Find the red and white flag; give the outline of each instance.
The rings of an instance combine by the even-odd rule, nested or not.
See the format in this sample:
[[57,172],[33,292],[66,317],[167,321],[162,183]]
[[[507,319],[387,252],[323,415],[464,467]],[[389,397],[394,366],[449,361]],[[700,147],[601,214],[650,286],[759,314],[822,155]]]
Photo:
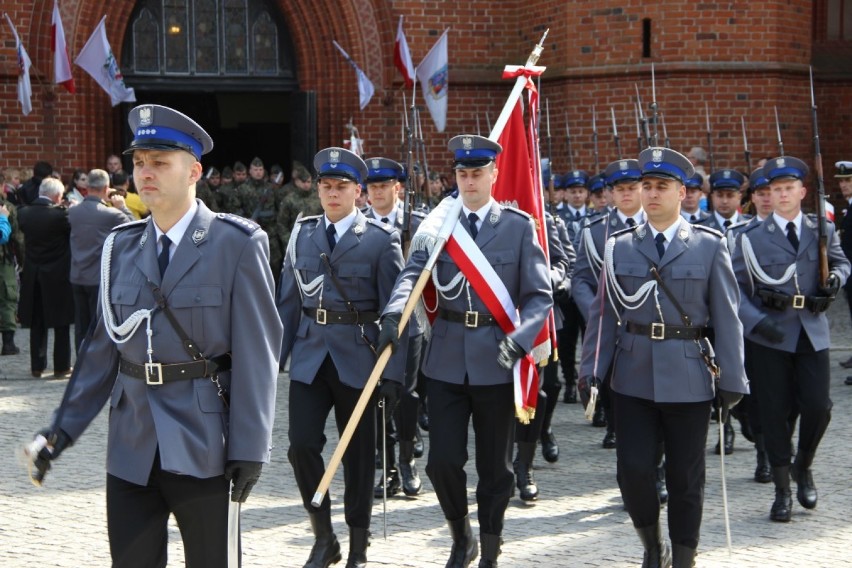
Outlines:
[[108,41],[105,28],[105,22],[106,16],[104,16],[75,60],[75,64],[83,68],[106,92],[110,96],[112,107],[122,102],[136,102],[134,89],[126,87],[123,78]]
[[29,115],[32,111],[32,105],[31,101],[32,95],[32,91],[29,73],[31,65],[31,61],[18,35],[17,31],[8,14],[3,13],[10,27],[15,39],[16,47],[17,60],[19,71],[17,91],[19,101],[24,115]]
[[53,10],[51,30],[51,49],[53,53],[54,61],[54,67],[55,83],[63,86],[68,92],[73,93],[76,91],[71,68],[71,64],[67,49],[64,31],[59,9],[58,0],[55,0]]
[[394,49],[394,65],[398,68],[404,79],[404,86],[409,89],[413,86],[415,71],[406,39],[403,30],[403,16],[400,16]]
[[832,203],[826,199],[825,202],[826,216],[827,220],[831,221],[833,224],[835,221],[835,209]]

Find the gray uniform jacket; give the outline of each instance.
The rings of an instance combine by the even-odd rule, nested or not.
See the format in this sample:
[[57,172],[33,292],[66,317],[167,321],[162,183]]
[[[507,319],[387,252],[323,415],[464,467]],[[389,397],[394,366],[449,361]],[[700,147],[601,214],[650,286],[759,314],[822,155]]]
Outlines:
[[[110,269],[110,299],[117,323],[122,323],[135,311],[155,307],[152,285],[159,287],[176,319],[206,358],[231,353],[232,370],[220,373],[220,383],[230,391],[230,408],[226,408],[210,378],[173,381],[160,386],[148,386],[144,381],[119,373],[119,357],[140,364],[147,361],[147,341],[144,322],[126,343],[116,344],[108,337],[101,312],[88,349],[77,361],[76,378],[68,384],[67,401],[58,424],[75,441],[109,399],[108,473],[135,484],[146,485],[157,450],[163,470],[203,478],[222,475],[226,460],[269,461],[281,333],[281,325],[274,308],[273,278],[268,264],[268,243],[266,234],[250,221],[212,212],[198,199],[198,210],[174,252],[162,283],[158,268],[155,230],[151,218],[117,227]],[[164,313],[158,309],[151,320],[154,360],[165,364],[191,361],[176,331]]]
[[[381,313],[390,296],[394,282],[403,265],[399,233],[378,221],[367,219],[359,210],[352,225],[339,239],[332,253],[328,243],[323,215],[300,218],[290,237],[298,239],[289,245],[282,270],[277,298],[278,312],[284,325],[284,336],[281,351],[281,365],[290,357],[290,380],[311,384],[327,353],[331,356],[342,383],[354,388],[363,388],[376,362],[376,356],[369,345],[375,345],[378,334],[377,321],[363,325],[363,333],[369,343],[362,336],[362,326],[354,324],[320,324],[302,310],[321,308],[335,312],[347,312],[345,295],[358,311]],[[382,377],[402,382],[405,362],[405,349],[396,349]],[[296,277],[296,270],[304,283],[308,283],[323,274],[322,290],[313,295],[303,295]],[[341,291],[330,274],[321,254],[326,254],[339,283],[345,288]],[[295,259],[290,255],[295,245]]]
[[127,209],[120,210],[109,206],[100,198],[88,196],[82,202],[68,210],[68,218],[71,229],[70,236],[71,254],[70,283],[87,286],[98,286],[100,282],[100,269],[101,253],[105,239],[112,229],[118,225],[136,220],[133,214]]
[[737,225],[744,221],[751,219],[751,215],[739,214],[736,222],[732,222],[732,225],[727,228],[719,225],[715,214],[709,213],[706,217],[696,222],[697,224],[714,229],[724,234],[732,227]]
[[[802,221],[800,243],[796,253],[786,236],[786,230],[775,223],[774,216],[769,217],[761,223],[748,226],[742,231],[737,239],[733,256],[733,264],[743,297],[739,312],[747,338],[761,345],[788,352],[795,352],[800,331],[803,327],[816,351],[827,349],[830,344],[828,319],[825,313],[814,314],[811,310],[788,308],[782,311],[765,308],[756,293],[758,289],[769,288],[792,296],[797,294],[794,278],[779,286],[767,286],[754,280],[746,267],[742,244],[742,236],[747,236],[761,267],[771,279],[779,279],[792,263],[796,264],[800,293],[806,296],[819,295],[818,277],[818,238],[816,217],[805,214]],[[828,258],[830,271],[835,273],[843,285],[850,273],[850,263],[843,253],[833,223],[828,223]],[[754,327],[766,316],[770,317],[783,329],[785,337],[781,343],[773,344],[753,332]]]
[[[519,313],[521,323],[510,336],[528,353],[552,308],[552,296],[549,272],[544,253],[538,242],[532,219],[523,212],[492,202],[490,213],[483,221],[475,242],[505,285]],[[498,344],[505,335],[499,326],[484,326],[467,329],[462,322],[451,322],[439,317],[433,324],[432,336],[421,368],[424,374],[433,379],[456,384],[464,384],[466,374],[471,385],[478,386],[511,383],[513,374],[497,365]],[[401,313],[408,298],[429,257],[426,251],[413,251],[404,270],[399,277],[384,313]],[[447,300],[442,294],[438,293],[438,307],[458,312],[472,311],[490,313],[471,285],[469,305],[466,291],[462,291],[455,299]],[[445,249],[439,255],[435,268],[440,283],[447,284],[460,270]],[[461,213],[458,221],[469,231],[468,219]]]
[[[570,294],[574,269],[576,260],[576,254],[568,236],[566,226],[560,217],[556,217],[545,211],[545,219],[548,236],[548,258],[550,265],[550,275],[552,288],[555,292],[560,285],[567,286],[566,294]],[[563,328],[564,318],[561,309],[554,309],[554,325],[557,330]]]
[[[614,273],[625,294],[635,294],[642,285],[653,279],[649,269],[656,264],[663,279],[691,320],[692,326],[706,326],[712,316],[716,331],[715,355],[721,371],[720,387],[731,392],[749,393],[743,365],[743,334],[737,311],[739,292],[725,241],[718,232],[679,219],[680,224],[676,235],[660,260],[648,223],[616,233],[613,254]],[[679,339],[652,340],[649,336],[626,332],[626,321],[646,326],[659,321],[653,294],[637,309],[625,309],[616,301],[622,323],[619,327],[609,297],[605,298],[603,316],[601,317],[601,296],[606,290],[602,285],[590,309],[590,316],[584,338],[580,376],[593,376],[599,325],[601,329],[600,351],[597,371],[600,378],[612,364],[611,388],[620,394],[664,403],[705,401],[714,398],[714,385],[695,341]],[[680,314],[667,294],[660,288],[658,292],[664,324],[683,326]]]
[[572,296],[582,316],[588,321],[589,310],[597,292],[600,270],[593,267],[586,241],[586,231],[591,234],[598,257],[602,259],[604,254],[604,249],[607,237],[612,236],[615,232],[625,229],[625,225],[617,214],[613,212],[596,218],[590,222],[588,226],[583,229],[579,238],[578,255],[572,287]]

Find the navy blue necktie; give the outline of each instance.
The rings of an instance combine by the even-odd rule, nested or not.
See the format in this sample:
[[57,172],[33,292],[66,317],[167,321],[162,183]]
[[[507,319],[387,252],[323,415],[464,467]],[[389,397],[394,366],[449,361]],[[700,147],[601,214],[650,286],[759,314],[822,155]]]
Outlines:
[[632,218],[627,218],[625,222],[626,226],[631,228],[635,226],[636,224],[635,220]]
[[326,233],[328,242],[331,252],[334,248],[336,243],[336,237],[335,239],[336,232],[334,224],[329,224],[326,229]]
[[795,250],[798,251],[799,243],[799,239],[797,235],[795,222],[790,221],[787,225],[787,237],[789,241]]
[[162,249],[158,257],[158,261],[159,271],[162,279],[163,275],[167,268],[170,260],[170,248],[171,242],[169,238],[164,234],[160,239]]
[[387,224],[389,223],[389,218],[387,217],[382,217],[381,220],[382,223]]
[[665,246],[666,238],[663,233],[658,233],[655,238],[655,242],[657,251],[661,260],[665,252]]
[[470,225],[470,231],[474,241],[478,233],[478,230],[476,224],[478,220],[478,216],[474,213],[470,213],[468,216],[468,220]]

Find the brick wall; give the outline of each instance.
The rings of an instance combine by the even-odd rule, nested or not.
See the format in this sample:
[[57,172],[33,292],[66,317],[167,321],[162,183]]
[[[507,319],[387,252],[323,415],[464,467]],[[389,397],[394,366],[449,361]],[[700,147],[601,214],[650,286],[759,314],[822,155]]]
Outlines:
[[[674,148],[686,151],[693,145],[706,146],[704,103],[709,105],[716,165],[743,168],[740,117],[744,115],[753,159],[777,153],[772,106],[778,106],[786,153],[811,156],[811,136],[807,68],[812,56],[813,17],[822,8],[804,0],[703,2],[620,0],[541,0],[467,1],[463,6],[439,0],[276,0],[293,34],[300,88],[317,92],[319,145],[339,144],[346,135],[344,125],[351,115],[366,141],[368,153],[402,157],[400,142],[403,105],[399,75],[393,66],[393,43],[399,14],[405,14],[405,31],[416,65],[446,27],[450,27],[450,100],[446,131],[438,134],[424,108],[422,121],[430,166],[445,172],[450,168],[445,144],[453,134],[476,131],[477,116],[482,134],[487,133],[486,116],[495,121],[512,84],[499,78],[504,64],[522,64],[546,27],[551,28],[540,63],[549,67],[542,80],[542,93],[550,102],[554,160],[557,170],[568,170],[564,117],[569,114],[576,165],[592,169],[591,107],[596,104],[601,165],[616,157],[610,126],[610,107],[614,107],[625,153],[635,152],[636,140],[633,112],[634,83],[639,87],[647,112],[651,99],[650,63],[656,66],[657,97]],[[22,117],[16,99],[16,74],[13,43],[4,23],[0,53],[0,165],[28,166],[37,159],[49,159],[67,176],[74,168],[101,166],[105,155],[120,148],[123,116],[87,75],[75,66],[76,96],[57,89],[49,81],[49,27],[52,2],[26,3],[0,0],[0,6],[12,16],[38,70],[33,73],[33,114]],[[62,0],[61,9],[72,57],[77,54],[104,13],[112,49],[119,55],[133,3],[90,0]],[[849,121],[849,79],[821,76],[816,68],[824,156],[827,167],[840,157],[852,158],[852,146],[842,129]],[[353,74],[330,44],[336,38],[363,67],[376,85],[376,96],[364,112],[359,112]],[[643,19],[650,19],[650,58],[643,58]]]

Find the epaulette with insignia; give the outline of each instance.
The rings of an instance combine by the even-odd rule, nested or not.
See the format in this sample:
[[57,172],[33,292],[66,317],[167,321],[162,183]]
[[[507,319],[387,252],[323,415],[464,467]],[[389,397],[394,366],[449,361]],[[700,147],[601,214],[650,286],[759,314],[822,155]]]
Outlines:
[[383,230],[388,233],[392,233],[396,230],[393,226],[383,223],[379,220],[367,217],[366,216],[366,220],[368,224],[375,226]]
[[600,215],[598,216],[593,218],[589,220],[587,226],[591,226],[600,223],[609,218],[608,215]]
[[743,233],[751,231],[757,227],[762,226],[764,222],[754,222],[756,223],[747,224],[747,226],[743,228],[741,232]]
[[745,226],[752,222],[752,218],[748,218],[748,219],[738,222],[732,225],[728,228],[728,232],[741,229]]
[[[619,236],[617,235],[626,234],[635,231],[640,228],[644,226],[644,224],[638,224],[631,227],[626,227],[618,230],[610,234],[610,237]],[[639,236],[642,237],[642,235]]]
[[121,231],[133,228],[146,226],[148,222],[147,218],[128,222],[119,225],[113,228],[112,231]]
[[526,212],[512,206],[506,205],[502,205],[500,206],[504,209],[502,210],[513,212],[518,214],[522,216],[527,219],[532,219],[531,215]]
[[700,222],[696,222],[691,224],[691,226],[702,231],[710,233],[720,238],[724,238],[724,234],[716,229],[702,224]]
[[307,221],[317,221],[319,220],[324,216],[321,214],[317,215],[315,215],[305,216],[299,217],[296,221],[296,223],[303,223]]
[[247,234],[252,234],[260,229],[260,225],[249,219],[230,213],[218,213],[217,218],[226,222],[240,229]]

